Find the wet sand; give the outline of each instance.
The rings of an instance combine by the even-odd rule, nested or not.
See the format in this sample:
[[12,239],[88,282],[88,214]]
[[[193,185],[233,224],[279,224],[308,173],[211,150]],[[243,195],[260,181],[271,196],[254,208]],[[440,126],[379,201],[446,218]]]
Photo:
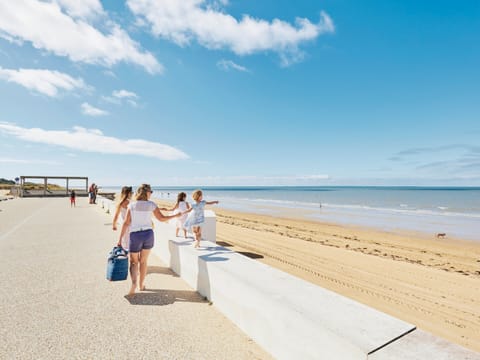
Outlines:
[[[480,242],[473,242],[450,238],[442,239],[415,233],[396,233],[303,220],[298,218],[298,213],[285,213],[278,217],[231,211],[212,206],[217,216],[217,244],[227,247],[306,280],[414,324],[424,330],[466,347],[480,352]],[[163,206],[172,206],[171,202],[158,201]]]

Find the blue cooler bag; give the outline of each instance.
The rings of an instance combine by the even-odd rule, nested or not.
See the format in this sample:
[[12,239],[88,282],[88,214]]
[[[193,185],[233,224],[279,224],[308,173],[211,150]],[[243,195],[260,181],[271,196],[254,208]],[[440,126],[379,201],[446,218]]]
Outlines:
[[122,281],[127,279],[128,273],[128,252],[121,247],[114,247],[110,253],[108,258],[106,276],[107,280],[114,281]]

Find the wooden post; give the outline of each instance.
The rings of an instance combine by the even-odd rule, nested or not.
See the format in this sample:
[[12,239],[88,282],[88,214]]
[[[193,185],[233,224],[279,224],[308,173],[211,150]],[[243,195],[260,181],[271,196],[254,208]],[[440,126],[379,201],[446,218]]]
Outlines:
[[68,196],[69,192],[69,179],[67,176],[66,181],[66,193]]
[[46,196],[47,192],[47,183],[48,179],[46,176],[44,179],[44,196]]

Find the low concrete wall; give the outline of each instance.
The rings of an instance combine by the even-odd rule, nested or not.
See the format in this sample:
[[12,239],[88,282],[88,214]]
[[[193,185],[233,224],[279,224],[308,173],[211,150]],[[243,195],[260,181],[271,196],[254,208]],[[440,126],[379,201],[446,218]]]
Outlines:
[[[175,227],[173,221],[169,223],[156,223],[154,253],[193,288],[214,303],[216,307],[256,342],[278,359],[361,359],[392,360],[397,359],[480,360],[479,354],[419,330],[414,326],[364,305],[290,275],[210,242],[202,241],[200,250],[193,249],[193,239],[175,238]],[[113,215],[115,205],[110,200],[100,199],[99,204]],[[215,238],[215,228],[205,226],[204,231],[210,240]],[[213,212],[207,214],[207,222],[216,221]]]
[[183,240],[174,237],[174,229],[168,224],[158,224],[155,229],[156,235],[155,253],[193,288],[214,303],[216,307],[254,340],[278,359],[366,359],[368,355],[389,342],[415,329],[415,326],[404,322],[385,314],[256,261],[209,242],[204,241],[200,250],[193,249],[192,240]]

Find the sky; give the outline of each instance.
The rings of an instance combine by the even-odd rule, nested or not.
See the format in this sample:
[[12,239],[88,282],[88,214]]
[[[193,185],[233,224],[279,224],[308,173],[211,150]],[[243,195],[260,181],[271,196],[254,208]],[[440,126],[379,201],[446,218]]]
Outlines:
[[87,176],[101,186],[150,184],[170,186],[247,185],[389,185],[480,186],[480,2],[476,0],[447,1],[381,0],[261,0],[80,0],[0,0],[0,177],[10,179],[20,176]]

